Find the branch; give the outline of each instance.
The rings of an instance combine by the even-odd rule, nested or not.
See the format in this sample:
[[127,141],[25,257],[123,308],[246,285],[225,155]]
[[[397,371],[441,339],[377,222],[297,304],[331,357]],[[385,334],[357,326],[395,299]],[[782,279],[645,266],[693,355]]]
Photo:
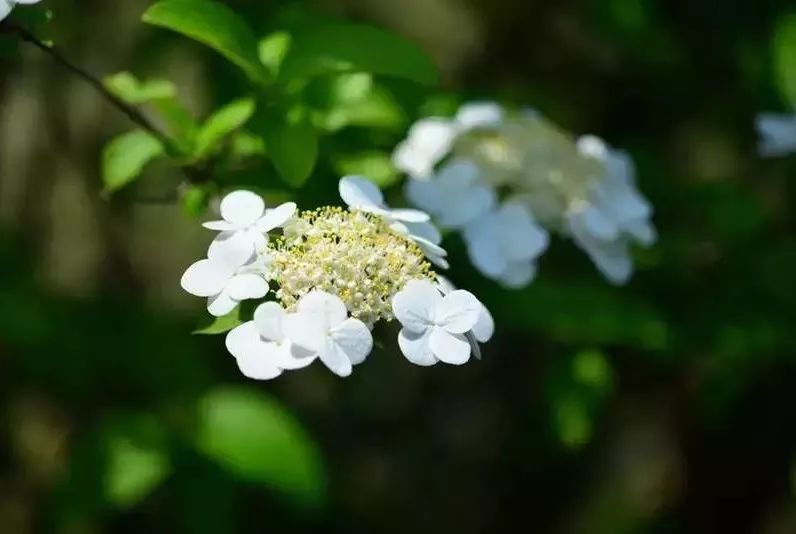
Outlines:
[[[39,39],[31,32],[25,28],[16,24],[0,21],[0,33],[7,33],[16,35],[23,41],[34,46],[49,56],[57,63],[85,82],[98,92],[102,97],[125,115],[133,122],[154,136],[163,143],[169,152],[177,153],[173,140],[159,129],[135,107],[125,102],[106,88],[100,80],[82,68],[76,65],[63,55],[57,48],[48,45]],[[182,165],[181,169],[191,183],[209,182],[210,177],[206,169],[193,166]]]

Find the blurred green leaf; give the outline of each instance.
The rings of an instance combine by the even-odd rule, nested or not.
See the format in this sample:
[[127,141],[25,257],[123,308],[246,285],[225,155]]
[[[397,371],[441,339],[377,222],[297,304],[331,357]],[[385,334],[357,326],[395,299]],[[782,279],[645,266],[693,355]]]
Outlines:
[[263,139],[247,131],[239,131],[232,135],[231,140],[230,151],[235,157],[245,158],[265,155],[265,145]]
[[572,362],[572,373],[575,381],[599,393],[607,392],[611,390],[613,386],[613,373],[610,364],[602,352],[595,350],[586,350],[578,353],[574,358]]
[[141,81],[129,72],[124,71],[107,77],[104,81],[106,88],[126,103],[133,105],[141,105],[156,100],[175,98],[177,94],[175,85],[170,81],[162,79],[158,79]]
[[269,72],[259,59],[257,40],[252,30],[240,16],[222,3],[210,0],[161,0],[147,9],[143,16],[143,21],[153,25],[170,29],[200,42],[214,49],[245,71],[252,80],[266,84],[270,78]]
[[563,284],[544,279],[540,279],[523,291],[523,296],[513,293],[500,303],[502,307],[497,308],[499,321],[506,327],[536,328],[555,339],[571,343],[597,345],[612,343],[621,343],[648,349],[661,349],[670,343],[671,330],[659,312],[647,302],[627,294],[620,293],[606,285],[570,282]]
[[398,132],[404,130],[408,121],[406,114],[392,95],[383,87],[373,82],[372,76],[361,73],[340,75],[316,80],[306,89],[308,104],[313,107],[315,124],[321,129],[332,132],[352,126],[390,130]]
[[278,79],[284,83],[297,79],[343,72],[364,72],[409,80],[423,84],[434,85],[438,80],[437,69],[428,55],[416,44],[388,31],[367,25],[346,23],[332,23],[315,25],[293,34],[293,39],[281,66]]
[[171,136],[177,143],[179,148],[184,156],[188,157],[191,153],[199,126],[194,118],[182,104],[175,99],[154,100],[153,105],[166,125]]
[[784,99],[792,105],[796,105],[796,14],[780,18],[776,27],[773,40],[774,52],[774,60],[779,92]]
[[340,176],[347,175],[360,175],[366,177],[384,189],[396,183],[401,178],[392,162],[391,155],[381,151],[367,151],[354,154],[346,155],[338,155],[334,165],[335,169]]
[[159,487],[172,472],[171,458],[168,449],[168,430],[156,417],[147,414],[133,413],[122,413],[106,417],[77,438],[73,444],[67,468],[55,492],[62,518],[66,522],[95,519],[115,509],[128,509],[137,505]]
[[107,462],[105,474],[105,494],[108,501],[122,508],[132,507],[148,495],[165,480],[171,471],[171,463],[164,445],[166,431],[155,418],[147,416],[137,416],[117,421],[105,430],[105,446],[107,453]]
[[[188,186],[182,194],[181,202],[183,213],[192,217],[198,217],[206,210],[210,197],[210,187],[204,184],[200,185],[193,184]],[[193,333],[208,333],[197,331]]]
[[294,117],[289,114],[285,116],[274,114],[268,114],[258,121],[257,130],[264,140],[266,151],[285,183],[293,187],[301,187],[311,175],[315,167],[318,156],[318,133],[308,119],[302,114],[298,114]]
[[106,193],[116,191],[134,181],[140,174],[147,164],[164,153],[164,148],[161,142],[151,134],[141,130],[124,133],[107,144],[102,154],[102,175]]
[[558,436],[563,445],[569,448],[576,449],[585,445],[590,441],[593,431],[593,426],[588,407],[582,400],[575,396],[566,395],[556,401],[554,405],[554,421]]
[[255,101],[250,98],[244,98],[231,102],[211,115],[200,128],[196,135],[194,155],[200,159],[207,156],[223,139],[246,123],[251,117],[255,110]]
[[196,441],[198,449],[235,474],[245,479],[265,485],[283,493],[301,504],[308,506],[319,506],[325,498],[325,473],[317,447],[299,423],[288,410],[272,398],[255,390],[229,387],[218,389],[207,394],[199,403],[199,417]]
[[273,77],[277,77],[283,61],[287,54],[292,40],[290,33],[283,31],[277,31],[268,35],[259,42],[258,51],[259,60],[271,71]]
[[599,417],[613,389],[614,379],[611,363],[600,350],[582,350],[570,357],[560,357],[554,362],[546,379],[546,390],[552,412],[552,424],[553,430],[560,443],[570,449],[579,449],[590,442]]

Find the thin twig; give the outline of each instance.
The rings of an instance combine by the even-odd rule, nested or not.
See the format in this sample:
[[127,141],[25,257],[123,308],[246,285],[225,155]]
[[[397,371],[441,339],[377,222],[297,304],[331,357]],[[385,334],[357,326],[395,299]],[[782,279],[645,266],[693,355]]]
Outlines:
[[[31,32],[22,26],[6,22],[0,22],[0,33],[9,33],[18,36],[21,40],[34,46],[49,56],[57,63],[62,66],[95,89],[101,96],[129,118],[133,122],[154,136],[162,143],[170,153],[178,153],[174,142],[170,137],[160,130],[137,108],[125,102],[106,88],[104,84],[96,77],[72,62],[56,48],[48,45],[39,39]],[[181,169],[190,182],[196,183],[207,182],[210,178],[206,169],[188,165],[182,165]]]

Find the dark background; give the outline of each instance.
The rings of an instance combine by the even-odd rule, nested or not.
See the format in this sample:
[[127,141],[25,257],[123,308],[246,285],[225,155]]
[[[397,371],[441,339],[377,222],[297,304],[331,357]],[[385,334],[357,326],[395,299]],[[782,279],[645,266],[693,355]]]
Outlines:
[[[443,71],[443,95],[452,101],[488,97],[536,108],[574,133],[594,133],[631,152],[638,166],[639,186],[655,206],[660,242],[637,256],[638,273],[626,287],[611,287],[573,245],[559,238],[541,260],[539,278],[525,291],[506,291],[477,275],[456,238],[449,239],[455,282],[482,297],[497,318],[498,331],[481,362],[428,369],[411,366],[389,339],[346,381],[317,366],[260,384],[242,378],[218,337],[191,336],[203,304],[179,291],[179,275],[202,253],[211,236],[175,204],[141,199],[141,189],[102,199],[98,164],[102,145],[130,125],[98,96],[31,47],[0,60],[0,532],[339,532],[752,533],[796,533],[796,382],[794,342],[796,245],[792,212],[796,158],[758,159],[753,119],[760,110],[789,110],[775,36],[796,9],[788,1],[331,0],[307,5],[324,13],[388,26],[423,45]],[[101,76],[123,70],[172,79],[197,116],[243,93],[243,81],[219,56],[186,39],[139,23],[146,1],[98,0],[44,0],[53,11],[55,42],[73,59]],[[335,202],[336,171],[324,160],[298,197],[304,207]],[[262,34],[284,3],[229,1]],[[411,118],[422,112],[431,90],[393,85]],[[179,171],[164,164],[148,170],[145,184],[177,184]],[[338,144],[369,141],[344,136],[321,146],[331,154]],[[394,145],[402,132],[376,142]]]

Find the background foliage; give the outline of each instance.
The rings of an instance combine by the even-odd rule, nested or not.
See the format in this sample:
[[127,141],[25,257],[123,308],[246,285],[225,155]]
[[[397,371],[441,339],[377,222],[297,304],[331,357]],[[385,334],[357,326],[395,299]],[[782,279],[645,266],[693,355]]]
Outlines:
[[[224,2],[234,11],[192,12],[195,1],[45,0],[56,16],[48,30],[66,54],[102,77],[117,97],[143,108],[168,140],[136,128],[93,92],[34,49],[3,40],[0,73],[0,532],[227,532],[298,531],[365,532],[530,530],[555,533],[796,532],[796,403],[793,339],[796,255],[792,210],[796,159],[762,160],[755,155],[754,115],[761,110],[788,110],[796,100],[796,14],[789,2],[693,2],[635,1],[326,0],[315,2]],[[459,242],[449,241],[456,281],[478,294],[495,313],[499,329],[482,362],[459,368],[412,367],[388,343],[345,381],[317,366],[267,383],[246,382],[224,350],[222,337],[190,336],[202,304],[180,293],[177,279],[210,240],[197,222],[219,190],[243,184],[275,200],[290,197],[307,206],[333,202],[339,174],[364,171],[387,188],[398,184],[388,153],[417,115],[450,112],[462,100],[495,96],[510,103],[533,106],[576,133],[595,133],[630,151],[638,164],[640,186],[656,207],[660,244],[637,255],[639,272],[626,288],[610,287],[573,245],[557,240],[541,262],[539,279],[521,293],[502,290],[474,273]]]

